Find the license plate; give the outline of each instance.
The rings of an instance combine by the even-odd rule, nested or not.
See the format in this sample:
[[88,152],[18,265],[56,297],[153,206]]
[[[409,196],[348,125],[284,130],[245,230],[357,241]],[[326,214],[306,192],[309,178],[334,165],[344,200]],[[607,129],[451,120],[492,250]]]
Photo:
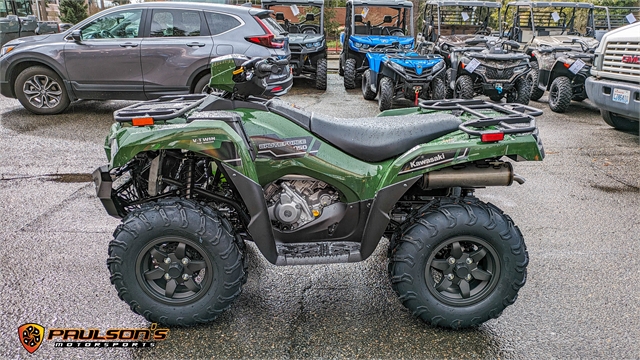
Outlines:
[[630,95],[630,91],[628,90],[618,89],[614,88],[612,99],[615,102],[617,102],[625,104],[629,104]]

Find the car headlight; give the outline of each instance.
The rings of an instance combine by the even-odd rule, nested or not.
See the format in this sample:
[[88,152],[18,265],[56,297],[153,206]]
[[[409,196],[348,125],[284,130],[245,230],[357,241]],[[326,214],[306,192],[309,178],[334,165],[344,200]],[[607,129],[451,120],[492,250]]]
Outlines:
[[432,72],[436,72],[440,70],[445,67],[445,63],[444,61],[440,61],[435,65],[433,66],[432,71]]
[[404,73],[405,71],[404,67],[401,65],[392,61],[388,61],[389,66],[395,70],[399,72],[400,72]]
[[13,50],[16,47],[13,45],[9,46],[3,46],[0,51],[0,57],[3,56]]

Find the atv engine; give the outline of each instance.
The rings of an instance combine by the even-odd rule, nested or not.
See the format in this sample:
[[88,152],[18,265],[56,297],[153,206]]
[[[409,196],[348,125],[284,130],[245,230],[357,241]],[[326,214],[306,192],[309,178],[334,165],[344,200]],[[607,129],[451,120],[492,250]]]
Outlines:
[[266,200],[268,205],[268,211],[273,224],[282,230],[292,230],[303,226],[321,216],[323,208],[338,202],[339,196],[338,191],[330,186],[326,183],[312,178],[303,176],[287,176],[276,181],[267,186],[264,191]]

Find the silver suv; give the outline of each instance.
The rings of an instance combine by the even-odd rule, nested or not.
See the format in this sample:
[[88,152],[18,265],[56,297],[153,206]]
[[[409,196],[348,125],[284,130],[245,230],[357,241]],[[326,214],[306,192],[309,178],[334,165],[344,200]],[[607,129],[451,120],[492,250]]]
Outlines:
[[[27,110],[37,114],[56,114],[65,110],[70,102],[78,99],[111,100],[148,100],[171,94],[182,94],[200,92],[207,87],[210,78],[209,63],[212,58],[222,55],[237,53],[253,57],[290,58],[286,33],[269,15],[271,11],[254,8],[216,4],[163,2],[122,5],[103,11],[58,34],[20,38],[4,45],[0,53],[0,94],[18,99]],[[288,64],[268,79],[271,91],[276,95],[286,92],[292,86],[292,76]]]

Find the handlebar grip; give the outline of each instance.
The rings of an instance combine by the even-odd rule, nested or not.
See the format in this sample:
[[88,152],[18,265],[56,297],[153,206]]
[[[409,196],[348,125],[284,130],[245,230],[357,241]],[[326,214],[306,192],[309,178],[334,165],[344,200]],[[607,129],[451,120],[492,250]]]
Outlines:
[[275,69],[275,65],[271,64],[270,64],[265,61],[266,62],[261,62],[256,65],[256,69],[260,72],[266,73],[270,73]]
[[280,59],[275,61],[275,64],[280,66],[287,65],[289,64],[289,60],[285,58],[286,59]]

